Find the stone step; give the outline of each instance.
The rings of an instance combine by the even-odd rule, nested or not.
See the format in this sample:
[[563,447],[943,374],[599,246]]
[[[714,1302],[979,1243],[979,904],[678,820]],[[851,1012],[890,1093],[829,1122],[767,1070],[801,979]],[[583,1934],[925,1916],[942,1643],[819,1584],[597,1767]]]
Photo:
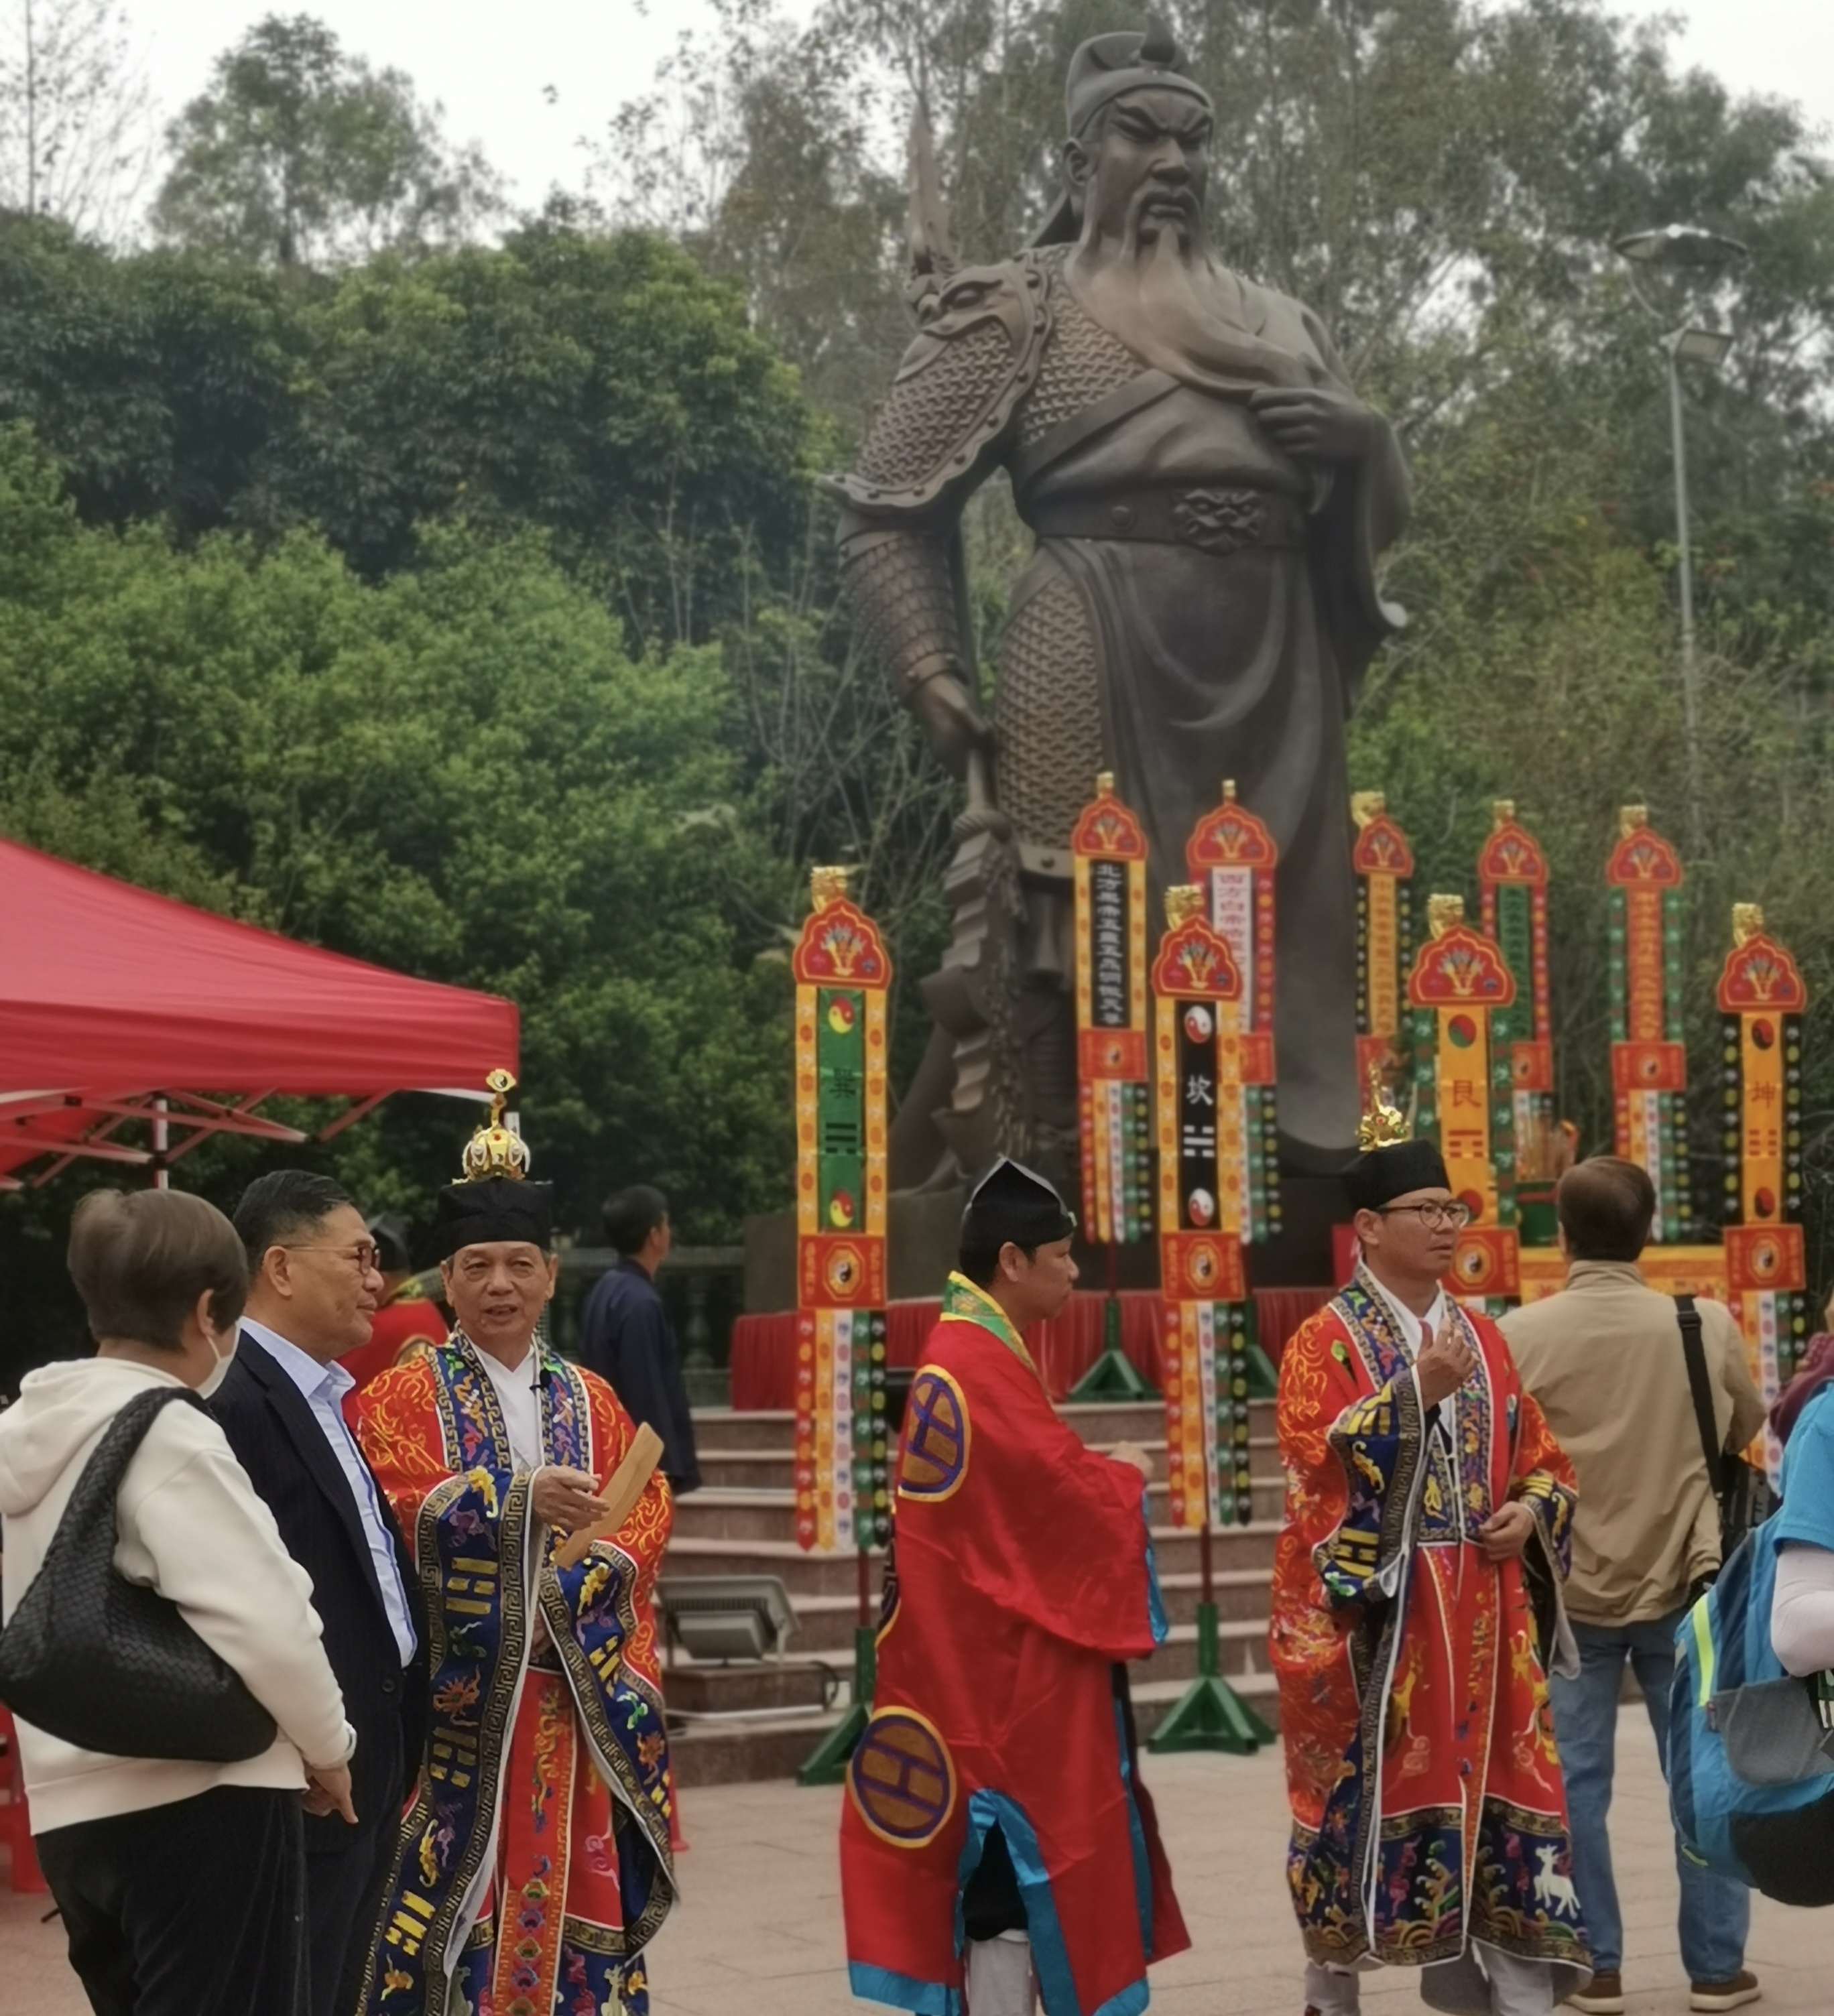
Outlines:
[[[693,1413],[697,1449],[701,1456],[745,1451],[787,1451],[794,1448],[794,1415],[791,1410],[741,1410],[696,1408]],[[1162,1446],[1166,1425],[1163,1402],[1156,1399],[1144,1402],[1059,1406],[1059,1413],[1086,1443],[1099,1446],[1123,1441]],[[1261,1399],[1250,1403],[1256,1437],[1270,1440],[1274,1431],[1273,1402]]]
[[[683,1539],[794,1539],[794,1496],[789,1489],[762,1489],[708,1485],[681,1499],[675,1507],[674,1532],[676,1543]],[[1277,1475],[1256,1478],[1253,1485],[1254,1517],[1258,1520],[1279,1520],[1285,1486]],[[1164,1480],[1156,1478],[1147,1487],[1155,1525],[1166,1522],[1169,1513]]]
[[[851,1662],[858,1622],[857,1596],[852,1592],[820,1593],[791,1591],[797,1623],[786,1648],[788,1658]],[[1269,1578],[1266,1568],[1254,1568],[1215,1572],[1212,1584],[1220,1622],[1251,1620],[1264,1633],[1269,1611]],[[1194,1568],[1184,1573],[1161,1575],[1162,1599],[1169,1622],[1174,1625],[1194,1625],[1200,1594],[1201,1575]],[[875,1575],[870,1608],[871,1621],[876,1625],[879,1612],[878,1586]]]
[[[1268,1621],[1264,1610],[1260,1615],[1233,1619],[1220,1618],[1218,1629],[1219,1665],[1223,1677],[1233,1682],[1238,1676],[1264,1674],[1270,1669],[1267,1651]],[[1198,1632],[1195,1622],[1173,1624],[1168,1638],[1148,1658],[1129,1662],[1130,1674],[1134,1685],[1174,1679],[1188,1682],[1198,1672]]]
[[749,1449],[782,1450],[793,1448],[795,1417],[791,1410],[735,1410],[730,1408],[692,1409],[697,1453]]
[[[664,1671],[664,1690],[672,1723],[766,1711],[816,1712],[834,1703],[851,1684],[852,1646],[850,1631],[845,1646],[826,1658],[809,1656],[810,1648],[800,1643],[786,1659],[727,1664],[676,1658]],[[1225,1678],[1266,1673],[1267,1621],[1263,1614],[1220,1620],[1218,1630],[1220,1668]],[[1150,1656],[1130,1662],[1130,1675],[1136,1683],[1194,1678],[1198,1672],[1198,1630],[1194,1621],[1173,1623],[1168,1638]]]
[[[776,1575],[783,1581],[794,1603],[807,1595],[850,1594],[858,1588],[857,1556],[852,1552],[824,1553],[804,1552],[792,1539],[678,1534],[670,1542],[664,1572],[679,1575],[758,1574]],[[1212,1538],[1213,1564],[1218,1573],[1252,1569],[1265,1578],[1270,1572],[1278,1521],[1262,1517],[1248,1526],[1214,1529]],[[1156,1564],[1162,1579],[1195,1575],[1198,1568],[1198,1536],[1194,1531],[1157,1525],[1151,1529]],[[876,1549],[869,1554],[869,1582],[876,1604],[883,1553]]]
[[[699,1463],[704,1488],[789,1490],[794,1487],[794,1453],[787,1446],[781,1449],[699,1449]],[[1251,1466],[1256,1479],[1278,1479],[1281,1475],[1276,1443],[1270,1435],[1254,1437],[1251,1442]],[[1139,1445],[1153,1456],[1158,1476],[1164,1477],[1166,1471],[1166,1443],[1162,1438]],[[1090,1444],[1108,1454],[1115,1445]]]
[[[698,1785],[791,1778],[840,1719],[843,1709],[838,1708],[825,1713],[726,1723],[692,1722],[670,1731],[671,1756],[677,1784],[688,1791]],[[1189,1679],[1168,1676],[1133,1679],[1130,1687],[1137,1725],[1143,1745],[1186,1690]],[[1278,1730],[1277,1699],[1274,1677],[1257,1671],[1230,1678],[1229,1685],[1273,1729]],[[682,1820],[691,1843],[694,1825],[693,1801],[683,1800]],[[1152,1765],[1150,1758],[1144,1766],[1149,1782]]]

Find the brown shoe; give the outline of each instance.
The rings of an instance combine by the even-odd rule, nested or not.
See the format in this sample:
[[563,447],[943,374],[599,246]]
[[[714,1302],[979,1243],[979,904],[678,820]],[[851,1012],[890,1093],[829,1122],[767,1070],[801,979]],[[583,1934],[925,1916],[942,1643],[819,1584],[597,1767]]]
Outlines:
[[1586,1989],[1567,1998],[1568,2006],[1589,2016],[1623,2016],[1627,2004],[1619,1971],[1595,1972]]
[[1757,1978],[1746,1970],[1729,1981],[1717,1982],[1692,1982],[1689,2009],[1697,2012],[1727,2012],[1760,2000],[1762,1992]]

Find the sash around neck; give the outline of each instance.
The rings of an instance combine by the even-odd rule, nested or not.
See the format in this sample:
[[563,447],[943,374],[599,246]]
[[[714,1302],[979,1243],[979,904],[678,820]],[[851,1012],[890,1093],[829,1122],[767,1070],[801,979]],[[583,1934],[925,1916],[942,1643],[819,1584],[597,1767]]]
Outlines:
[[951,1272],[944,1290],[941,1321],[974,1323],[995,1335],[1042,1383],[1042,1377],[1024,1341],[998,1302],[988,1293],[958,1272]]

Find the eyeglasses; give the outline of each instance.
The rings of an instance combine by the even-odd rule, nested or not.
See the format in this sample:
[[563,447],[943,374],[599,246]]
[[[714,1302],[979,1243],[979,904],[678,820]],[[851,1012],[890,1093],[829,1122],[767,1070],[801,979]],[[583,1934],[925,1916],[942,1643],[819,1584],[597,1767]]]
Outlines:
[[294,1252],[310,1252],[332,1254],[354,1263],[359,1272],[380,1271],[380,1250],[373,1242],[362,1242],[352,1247],[305,1245],[283,1245],[283,1250]]
[[1429,1229],[1460,1229],[1470,1222],[1472,1214],[1468,1206],[1458,1201],[1432,1201],[1378,1208],[1377,1215],[1384,1216],[1405,1212],[1418,1214],[1424,1228]]

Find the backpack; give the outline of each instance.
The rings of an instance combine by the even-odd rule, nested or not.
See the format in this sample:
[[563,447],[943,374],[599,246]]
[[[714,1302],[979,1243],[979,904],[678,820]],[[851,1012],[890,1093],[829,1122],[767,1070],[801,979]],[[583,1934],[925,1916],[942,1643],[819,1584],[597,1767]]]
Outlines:
[[1773,1651],[1769,1629],[1778,1553],[1767,1520],[1735,1549],[1713,1586],[1693,1605],[1678,1629],[1666,1762],[1674,1825],[1691,1859],[1787,1905],[1834,1905],[1834,1736],[1822,1728],[1814,1681],[1788,1676]]

